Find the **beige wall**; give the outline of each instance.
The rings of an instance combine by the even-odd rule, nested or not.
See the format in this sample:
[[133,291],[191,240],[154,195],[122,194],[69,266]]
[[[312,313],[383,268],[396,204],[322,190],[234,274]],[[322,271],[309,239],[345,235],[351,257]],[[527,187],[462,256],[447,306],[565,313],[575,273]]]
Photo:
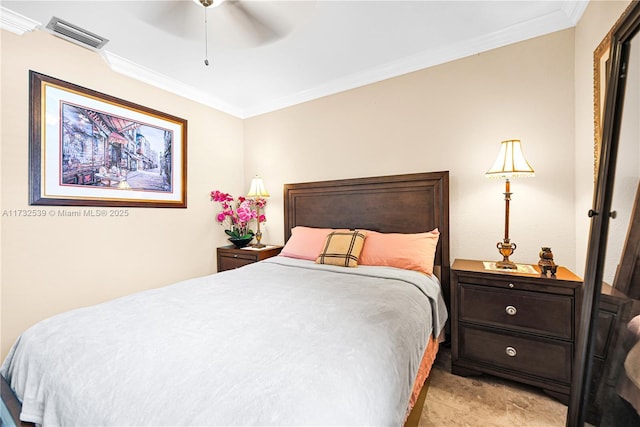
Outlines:
[[629,4],[629,1],[602,0],[591,1],[582,18],[576,27],[575,58],[576,113],[575,118],[576,147],[575,154],[575,174],[576,186],[575,195],[576,239],[576,263],[582,276],[585,265],[590,223],[587,213],[592,206],[594,177],[593,162],[594,157],[593,74],[593,55],[594,51]]
[[[274,196],[270,203],[280,206],[282,202],[282,183],[443,170],[450,170],[452,258],[499,259],[496,247],[504,232],[504,181],[485,179],[484,174],[497,157],[500,141],[514,138],[523,140],[524,153],[537,173],[535,178],[514,180],[512,184],[511,236],[518,246],[512,260],[537,264],[540,246],[551,246],[559,264],[573,268],[575,262],[574,173],[574,29],[569,29],[296,106],[245,120],[245,173],[260,173]],[[282,241],[282,211],[269,207],[265,241]]]
[[[1,99],[1,200],[3,212],[28,208],[28,73],[30,69],[120,98],[188,119],[188,209],[152,209],[130,208],[128,218],[55,217],[35,218],[2,216],[1,303],[1,352],[3,357],[17,336],[26,328],[40,319],[70,309],[96,303],[141,290],[161,286],[182,279],[215,272],[215,248],[226,241],[213,218],[214,207],[209,198],[209,191],[218,188],[233,192],[243,192],[243,121],[112,72],[98,54],[41,32],[26,33],[23,37],[2,30]],[[46,210],[55,213],[63,208],[53,207]]]

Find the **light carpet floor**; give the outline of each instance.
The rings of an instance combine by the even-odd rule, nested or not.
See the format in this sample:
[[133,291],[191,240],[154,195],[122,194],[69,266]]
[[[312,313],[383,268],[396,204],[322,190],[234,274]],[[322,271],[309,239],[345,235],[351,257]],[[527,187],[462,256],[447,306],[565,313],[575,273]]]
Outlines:
[[565,426],[567,407],[536,388],[486,375],[470,377],[461,377],[450,373],[450,348],[441,348],[430,375],[431,379],[419,425],[420,427],[435,426],[480,426],[484,427],[503,426],[511,427],[515,426],[558,427]]

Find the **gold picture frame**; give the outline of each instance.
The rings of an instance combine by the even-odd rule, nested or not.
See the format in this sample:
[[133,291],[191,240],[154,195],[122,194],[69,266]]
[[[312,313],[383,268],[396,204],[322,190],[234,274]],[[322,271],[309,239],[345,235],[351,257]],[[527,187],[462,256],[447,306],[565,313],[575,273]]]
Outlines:
[[603,125],[603,116],[606,90],[609,73],[609,61],[611,54],[611,46],[613,29],[618,26],[619,22],[626,16],[634,4],[632,1],[621,15],[613,26],[602,40],[594,51],[593,62],[594,105],[594,184],[598,174],[601,148]]
[[601,150],[602,136],[603,115],[607,80],[609,73],[609,62],[611,50],[611,41],[612,33],[610,30],[594,51],[593,65],[594,93],[594,183],[598,174],[600,154]]
[[187,149],[187,120],[39,73],[30,70],[29,205],[186,208]]

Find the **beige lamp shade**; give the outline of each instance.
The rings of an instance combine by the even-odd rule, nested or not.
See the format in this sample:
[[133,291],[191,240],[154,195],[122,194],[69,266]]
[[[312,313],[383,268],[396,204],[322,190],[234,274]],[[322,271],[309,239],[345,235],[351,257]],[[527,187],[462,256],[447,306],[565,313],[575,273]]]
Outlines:
[[260,177],[257,176],[252,179],[249,191],[247,194],[247,197],[271,197],[265,188],[263,181]]
[[516,177],[531,177],[535,176],[534,170],[525,158],[523,154],[520,140],[509,140],[502,141],[499,154],[491,168],[486,172],[485,176],[491,178],[499,178],[508,179]]

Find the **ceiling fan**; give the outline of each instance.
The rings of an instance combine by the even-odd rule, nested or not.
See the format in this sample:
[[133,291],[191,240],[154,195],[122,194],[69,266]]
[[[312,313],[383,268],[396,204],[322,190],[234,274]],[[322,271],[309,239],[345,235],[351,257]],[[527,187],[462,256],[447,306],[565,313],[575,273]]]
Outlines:
[[[208,32],[214,32],[213,41],[217,46],[247,48],[252,48],[272,43],[286,36],[293,28],[295,21],[307,13],[309,2],[288,2],[245,0],[184,0],[180,1],[159,1],[151,3],[138,13],[139,18],[156,27],[177,37],[187,39],[198,39],[204,37],[205,43],[205,57],[208,53]],[[209,59],[205,58],[205,66]]]
[[277,29],[273,23],[267,23],[264,17],[260,18],[249,10],[245,5],[238,0],[192,0],[205,8],[204,17],[205,41],[205,57],[204,62],[207,67],[209,65],[208,56],[208,28],[207,9],[210,7],[217,7],[226,3],[234,8],[232,13],[236,13],[236,19],[244,25],[249,24],[248,29],[254,32],[261,44],[271,42],[283,37],[281,30]]

